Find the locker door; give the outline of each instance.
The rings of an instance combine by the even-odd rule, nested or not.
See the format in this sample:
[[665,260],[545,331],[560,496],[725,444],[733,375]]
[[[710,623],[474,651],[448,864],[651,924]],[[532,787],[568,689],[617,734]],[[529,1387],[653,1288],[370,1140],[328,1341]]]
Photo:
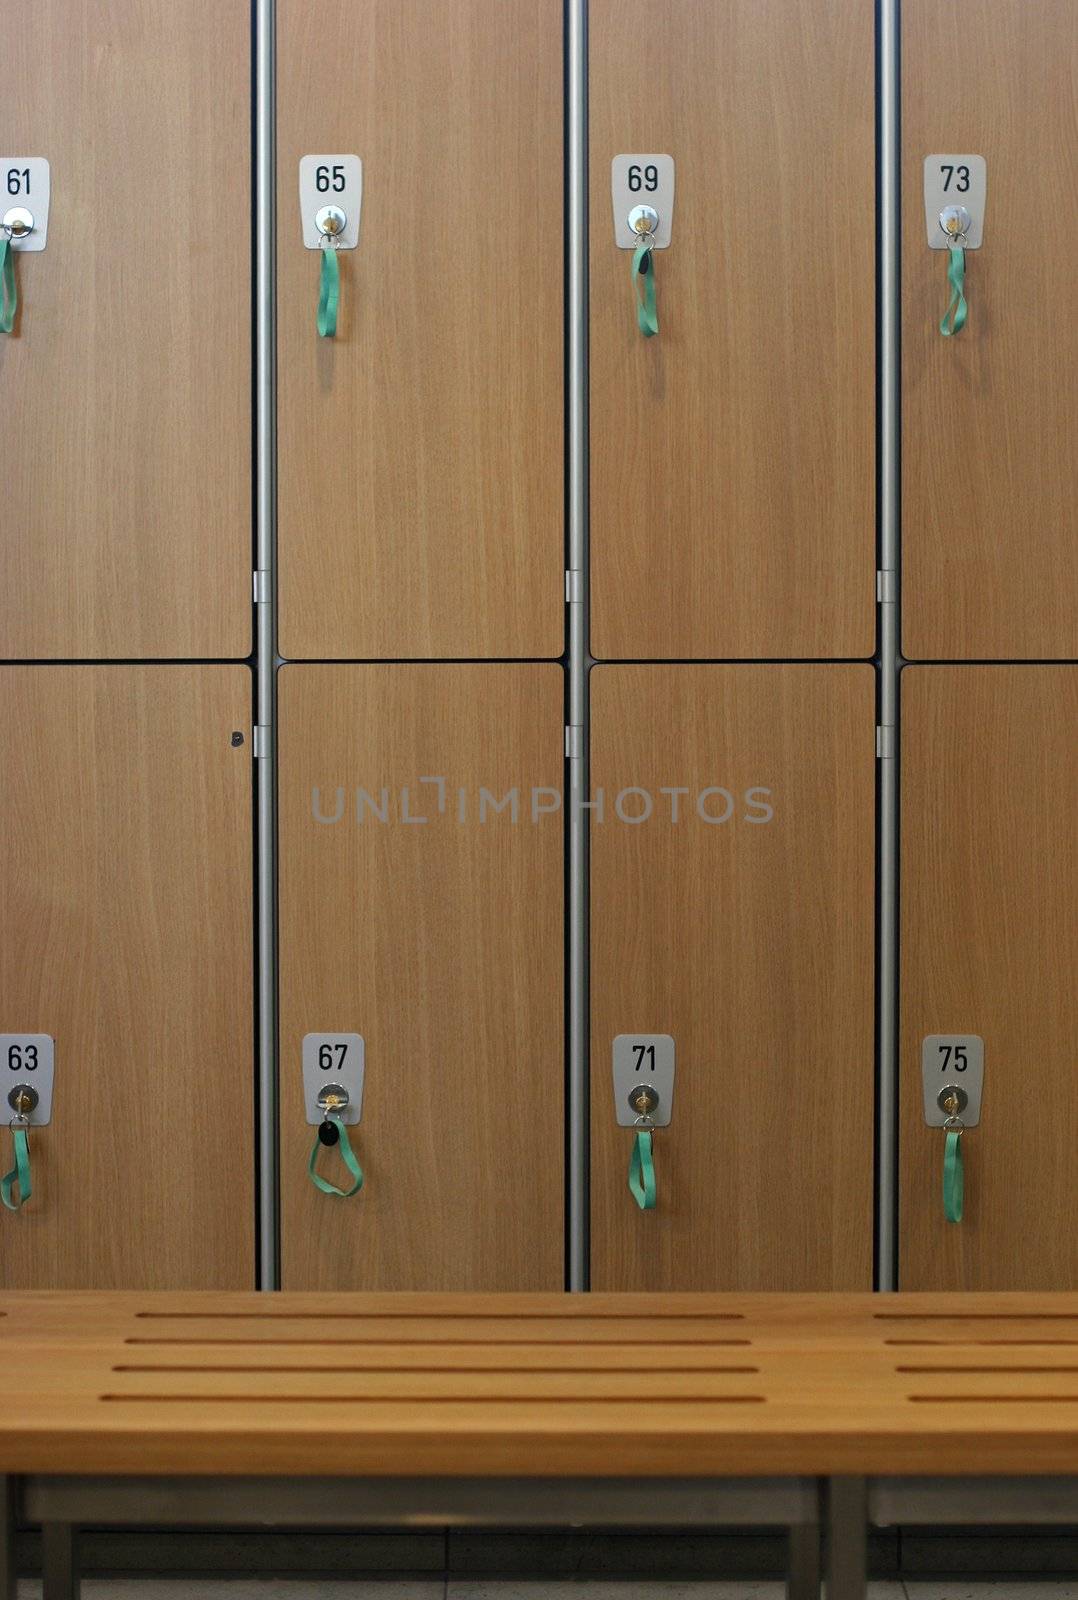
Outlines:
[[[563,259],[562,14],[558,0],[353,0],[350,4],[280,0],[278,11],[280,648],[290,657],[556,657],[563,645]],[[359,156],[364,166],[359,248],[340,252],[340,317],[335,339],[316,334],[319,255],[302,247],[297,169],[302,156],[326,151]]]
[[[598,657],[867,657],[874,631],[874,240],[873,9],[869,2],[835,5],[832,0],[735,0],[713,5],[695,0],[593,0],[590,9],[590,285],[592,647]],[[635,152],[664,152],[675,159],[675,199],[670,248],[655,250],[659,334],[645,340],[636,327],[629,252],[615,245],[611,159]]]
[[[1078,1114],[1075,1040],[1078,1035],[1078,846],[1074,825],[1078,806],[1078,667],[1002,667],[912,668],[902,674],[902,882],[901,1287],[907,1289],[1069,1289],[1078,1281],[1075,1160]],[[942,1211],[943,1132],[926,1126],[922,1104],[922,1040],[933,1035],[978,1035],[984,1042],[982,1123],[964,1136],[965,1212],[959,1224],[945,1222]]]
[[[869,666],[624,666],[597,667],[592,675],[592,791],[604,790],[604,820],[592,822],[592,1284],[597,1289],[867,1290],[872,1282],[874,804],[873,675]],[[655,1210],[638,1210],[626,1183],[633,1131],[615,1124],[611,1045],[619,1034],[671,1035],[676,1049],[672,1124],[653,1134],[658,1198]]]
[[[0,1031],[47,1033],[56,1040],[53,1122],[30,1133],[33,1196],[18,1215],[0,1211],[0,1280],[5,1288],[252,1288],[254,1257],[250,675],[245,666],[7,666],[0,670],[4,707],[0,805],[5,820],[0,866],[7,936],[0,946]],[[6,1168],[10,1151],[6,1109],[1,1132]],[[9,1060],[0,1071],[12,1083]]]
[[[110,0],[109,5],[48,6],[33,0],[0,0],[4,61],[0,153],[44,157],[50,164],[51,198],[45,251],[17,256],[20,308],[14,336],[0,336],[0,381],[4,410],[0,457],[4,513],[0,552],[0,656],[12,658],[246,657],[251,635],[250,12],[240,0]],[[2,210],[10,204],[7,167],[0,174]]]
[[[556,809],[562,774],[562,671],[553,664],[513,665],[291,665],[280,677],[280,840],[282,1275],[285,1288],[551,1290],[563,1287],[563,1062],[562,819]],[[305,1172],[315,1130],[304,1121],[300,1063],[306,1034],[356,1033],[364,1040],[366,1073],[361,1124],[351,1133],[367,1180],[361,1193],[344,1201],[316,1191]],[[321,1164],[329,1181],[341,1170],[327,1151]]]
[[[1072,0],[980,0],[959,4],[903,0],[904,294],[903,329],[903,636],[906,655],[921,659],[1078,658],[1078,544],[1073,533],[1078,484],[1074,445],[1078,424],[1074,374],[1078,366],[1078,319],[1074,315],[1078,251],[1078,147],[1074,92],[1078,71],[1078,29]],[[924,157],[944,152],[983,155],[988,169],[983,243],[965,256],[968,323],[958,336],[942,338],[938,326],[947,303],[946,254],[928,249],[922,184]]]

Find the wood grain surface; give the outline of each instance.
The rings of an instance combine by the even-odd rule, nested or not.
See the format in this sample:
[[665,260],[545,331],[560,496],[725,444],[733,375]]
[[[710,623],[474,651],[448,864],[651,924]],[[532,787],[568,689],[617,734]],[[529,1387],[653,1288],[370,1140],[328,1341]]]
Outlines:
[[[903,0],[903,638],[906,655],[921,659],[1078,658],[1078,541],[1075,537],[1078,331],[1078,27],[1072,0],[969,0]],[[981,154],[988,165],[983,247],[966,253],[967,325],[957,337],[941,338],[938,325],[947,303],[946,254],[928,249],[923,200],[923,158],[942,152]]]
[[859,1295],[286,1295],[0,1296],[0,1350],[21,1375],[0,1413],[0,1471],[24,1472],[386,1477],[733,1477],[802,1474],[1061,1474],[1077,1472],[1078,1296]]
[[0,110],[0,153],[43,156],[50,162],[51,201],[46,251],[17,257],[20,308],[14,337],[0,337],[2,532],[0,536],[0,656],[23,659],[244,657],[251,648],[251,297],[250,8],[236,0],[82,0],[0,0],[5,85]]
[[[592,674],[592,788],[603,789],[608,815],[591,829],[592,1075],[592,1283],[598,1289],[811,1289],[870,1287],[872,1274],[874,809],[873,682],[869,666],[599,666]],[[654,1134],[659,1206],[642,1213],[626,1187],[632,1130],[616,1126],[611,1077],[612,1043],[619,1033],[672,1034],[677,1060],[672,1123]],[[643,824],[618,820],[616,796],[629,785],[648,791],[655,810]],[[684,786],[677,823],[661,786]],[[710,786],[723,786],[702,803],[719,824],[701,821],[698,797]],[[625,815],[643,815],[644,800],[629,795],[621,804]]]
[[[554,665],[302,665],[283,668],[280,679],[282,1281],[288,1288],[560,1288],[563,1281],[563,826],[556,809],[532,822],[531,786],[550,790],[541,804],[555,806],[562,775],[562,670]],[[303,1115],[300,1064],[303,1035],[317,1031],[358,1032],[366,1041],[364,1118],[352,1137],[368,1179],[363,1192],[347,1202],[322,1195],[309,1183],[305,1165],[314,1134]],[[480,812],[482,789],[499,801],[517,788],[520,811]],[[367,808],[357,821],[357,786],[388,807],[384,824]],[[420,780],[442,776],[445,811],[436,784]]]
[[[875,401],[873,16],[871,4],[834,5],[828,0],[733,0],[713,6],[694,0],[593,0],[590,9],[590,291],[592,647],[597,657],[853,657],[870,655],[874,636]],[[629,252],[615,245],[611,204],[611,159],[635,151],[668,153],[676,165],[672,247],[655,253],[660,334],[645,341],[636,328]]]
[[[29,1131],[34,1195],[20,1213],[0,1212],[0,1283],[17,1288],[243,1288],[254,1285],[251,675],[245,666],[6,666],[0,672],[4,706],[0,809],[4,817],[0,862],[6,936],[0,945],[1,1030],[50,1033],[55,1041],[54,1109],[50,1125]],[[11,1138],[3,1126],[5,1170]]]
[[[562,15],[558,0],[326,0],[314,10],[296,0],[278,6],[279,408],[279,579],[281,651],[309,658],[556,657],[564,646]],[[325,151],[358,154],[364,165],[361,245],[341,256],[341,314],[335,340],[316,337],[319,257],[302,246],[298,202],[299,157]]]
[[[1078,1133],[1078,1080],[1074,1071],[1078,1013],[1078,844],[1075,831],[1078,797],[1078,667],[913,667],[902,675],[902,756],[901,1284],[912,1289],[1068,1289],[1078,1281],[1077,1184],[1073,1154]],[[921,1040],[934,1033],[972,1033],[984,1040],[984,1081],[981,1125],[964,1136],[965,1213],[959,1226],[944,1222],[941,1195],[943,1135],[923,1122]]]

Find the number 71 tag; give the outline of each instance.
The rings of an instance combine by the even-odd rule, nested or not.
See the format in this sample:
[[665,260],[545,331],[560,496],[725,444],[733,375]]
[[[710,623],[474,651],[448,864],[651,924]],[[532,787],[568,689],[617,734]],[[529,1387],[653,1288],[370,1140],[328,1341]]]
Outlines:
[[639,1115],[630,1102],[630,1094],[638,1085],[645,1084],[654,1090],[658,1098],[650,1117],[653,1126],[667,1127],[671,1120],[674,1086],[675,1044],[670,1035],[622,1034],[615,1038],[613,1044],[613,1078],[617,1121],[620,1126],[635,1126]]

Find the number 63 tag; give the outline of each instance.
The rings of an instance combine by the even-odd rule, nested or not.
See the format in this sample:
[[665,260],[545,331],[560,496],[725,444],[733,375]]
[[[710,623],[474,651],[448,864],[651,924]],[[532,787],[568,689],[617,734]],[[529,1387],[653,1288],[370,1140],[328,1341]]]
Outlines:
[[312,1125],[319,1125],[324,1119],[325,1114],[318,1104],[319,1096],[328,1085],[341,1086],[348,1094],[348,1105],[337,1113],[345,1125],[355,1125],[361,1121],[365,1066],[365,1040],[356,1033],[323,1033],[307,1034],[302,1040],[302,1070],[306,1121]]

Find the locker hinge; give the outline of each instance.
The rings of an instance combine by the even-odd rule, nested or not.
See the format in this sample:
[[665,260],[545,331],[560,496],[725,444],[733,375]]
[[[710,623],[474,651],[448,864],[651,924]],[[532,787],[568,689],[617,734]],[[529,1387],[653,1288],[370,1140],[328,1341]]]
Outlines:
[[877,571],[876,594],[878,604],[895,604],[897,600],[897,572],[893,569],[881,569]]
[[565,598],[566,604],[582,603],[583,599],[583,572],[579,569],[566,569],[565,574]]
[[256,724],[253,728],[253,759],[264,759],[269,755],[270,745],[270,726]]
[[253,573],[253,600],[255,605],[270,603],[270,593],[269,572],[265,569],[256,569]]
[[584,748],[583,727],[579,725],[565,725],[565,755],[568,760],[582,759]]
[[896,751],[896,730],[894,725],[878,725],[876,729],[876,754],[878,759],[894,759]]

